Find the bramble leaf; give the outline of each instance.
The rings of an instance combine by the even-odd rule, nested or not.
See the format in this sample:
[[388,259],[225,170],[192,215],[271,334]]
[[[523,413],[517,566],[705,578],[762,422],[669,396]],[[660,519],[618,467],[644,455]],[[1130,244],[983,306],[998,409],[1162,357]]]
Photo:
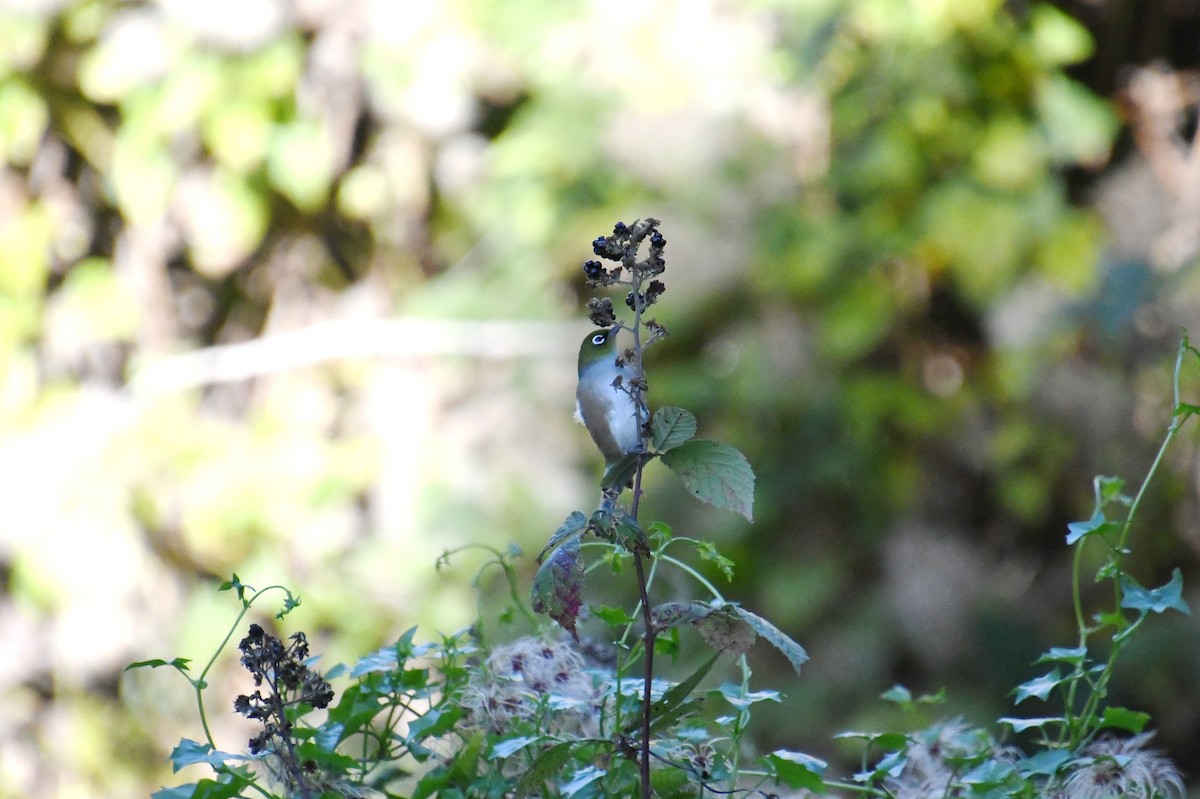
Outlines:
[[573,511],[552,535],[535,560],[540,564],[549,551],[556,548],[569,538],[580,535],[586,529],[588,520],[580,511]]
[[581,596],[584,567],[578,539],[573,539],[558,548],[551,557],[540,566],[532,582],[531,595],[532,607],[535,612],[547,614],[578,640],[575,628],[576,619],[582,604]]
[[601,489],[610,489],[619,491],[627,486],[633,479],[637,471],[639,460],[643,456],[638,453],[630,453],[623,457],[606,470],[601,482]]
[[664,453],[692,439],[697,429],[697,423],[695,417],[685,409],[674,407],[663,407],[655,411],[651,424],[651,441],[655,450]]
[[662,455],[663,462],[679,477],[690,492],[700,500],[715,507],[731,510],[752,521],[755,477],[750,464],[738,450],[730,446],[703,439],[692,439]]
[[799,672],[800,666],[810,658],[802,646],[765,619],[753,613],[738,606],[733,605],[734,610],[740,618],[744,621],[760,636],[782,653],[790,662],[795,670]]

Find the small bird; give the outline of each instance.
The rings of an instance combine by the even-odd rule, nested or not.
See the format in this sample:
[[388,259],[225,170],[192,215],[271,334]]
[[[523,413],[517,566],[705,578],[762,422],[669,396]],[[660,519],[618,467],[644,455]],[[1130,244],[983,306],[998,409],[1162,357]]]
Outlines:
[[[630,382],[636,374],[625,364],[618,365],[617,329],[597,329],[584,338],[579,351],[576,419],[584,424],[593,440],[605,458],[606,470],[622,458],[639,447],[640,437],[638,408],[629,392]],[[640,419],[644,424],[649,418],[646,406],[642,401]],[[620,385],[613,385],[620,376]]]

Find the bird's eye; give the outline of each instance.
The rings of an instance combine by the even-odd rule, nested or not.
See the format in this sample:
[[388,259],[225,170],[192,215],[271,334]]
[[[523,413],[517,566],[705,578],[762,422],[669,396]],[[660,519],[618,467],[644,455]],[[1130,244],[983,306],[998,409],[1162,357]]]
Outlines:
[[595,345],[600,345],[604,344],[607,338],[607,333],[598,333],[592,337],[591,342]]

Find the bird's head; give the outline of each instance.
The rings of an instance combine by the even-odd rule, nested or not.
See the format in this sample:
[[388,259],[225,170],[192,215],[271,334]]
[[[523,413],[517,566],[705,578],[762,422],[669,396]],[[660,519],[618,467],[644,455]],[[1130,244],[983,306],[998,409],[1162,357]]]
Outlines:
[[610,363],[614,362],[617,356],[617,328],[594,330],[586,336],[581,344],[578,361],[578,369],[580,376],[589,366],[606,360]]

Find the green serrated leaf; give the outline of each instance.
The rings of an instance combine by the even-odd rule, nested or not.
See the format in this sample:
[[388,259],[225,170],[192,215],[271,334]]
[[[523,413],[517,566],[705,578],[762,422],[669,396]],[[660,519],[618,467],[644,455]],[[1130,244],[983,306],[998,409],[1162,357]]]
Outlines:
[[573,511],[555,531],[545,546],[538,555],[536,560],[540,565],[548,552],[556,548],[568,539],[582,534],[587,529],[588,519],[580,511]]
[[1190,616],[1190,609],[1181,596],[1183,584],[1180,568],[1175,568],[1168,583],[1156,589],[1144,589],[1131,578],[1122,574],[1121,583],[1124,592],[1120,607],[1145,612],[1163,613],[1170,608]]
[[708,541],[699,541],[696,546],[696,550],[701,560],[714,564],[721,572],[727,581],[732,581],[734,574],[734,562],[720,553],[715,546],[715,545]]
[[803,647],[765,619],[739,606],[731,605],[738,616],[749,625],[752,630],[773,646],[787,658],[798,673],[801,666],[809,657]]
[[632,623],[637,620],[622,608],[609,606],[600,604],[601,605],[589,605],[590,610],[594,616],[610,626],[621,627]]
[[620,491],[630,484],[636,474],[639,461],[643,456],[636,453],[632,453],[623,457],[608,468],[601,481],[601,489]]
[[653,448],[662,454],[692,439],[697,429],[697,423],[695,417],[685,409],[674,407],[661,407],[654,413],[651,424],[651,437]]
[[773,776],[779,781],[791,788],[804,789],[821,795],[827,790],[822,777],[828,767],[826,762],[806,754],[779,749],[766,756],[765,760],[770,764]]
[[714,507],[731,510],[752,521],[755,477],[750,464],[738,450],[730,446],[703,439],[693,439],[676,447],[662,456],[663,462],[678,476],[693,495]]

